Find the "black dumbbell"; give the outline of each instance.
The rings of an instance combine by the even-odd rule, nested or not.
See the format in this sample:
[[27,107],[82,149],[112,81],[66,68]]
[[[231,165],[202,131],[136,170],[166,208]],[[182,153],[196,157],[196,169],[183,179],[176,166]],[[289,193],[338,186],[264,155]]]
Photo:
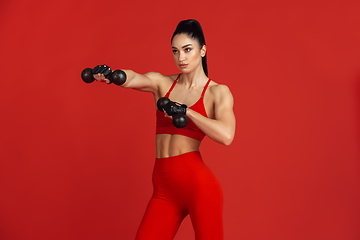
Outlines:
[[95,69],[87,68],[86,68],[82,71],[81,76],[82,80],[87,83],[92,83],[96,79],[92,76],[95,74],[100,73],[104,74],[105,78],[109,79],[111,84],[112,83],[113,83],[117,85],[121,85],[125,83],[126,79],[126,74],[124,71],[120,70],[116,70],[112,72],[111,68],[105,65],[99,65],[94,68]]
[[164,112],[164,111],[170,116],[172,116],[173,120],[172,119],[173,125],[177,128],[184,128],[187,124],[187,118],[185,115],[187,106],[186,105],[173,102],[166,97],[161,97],[157,102],[157,106],[160,111]]

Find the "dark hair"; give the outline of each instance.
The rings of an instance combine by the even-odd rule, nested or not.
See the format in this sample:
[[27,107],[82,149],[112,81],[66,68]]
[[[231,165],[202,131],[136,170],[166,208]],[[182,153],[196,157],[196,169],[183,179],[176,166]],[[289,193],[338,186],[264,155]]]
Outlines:
[[[197,20],[193,19],[190,19],[179,22],[172,36],[171,41],[171,43],[176,34],[186,34],[193,39],[197,41],[198,41],[200,48],[202,48],[205,44],[206,46],[205,39],[202,28],[200,24]],[[202,59],[202,63],[204,72],[205,72],[206,76],[208,76],[207,59],[207,53],[205,53],[205,55]]]

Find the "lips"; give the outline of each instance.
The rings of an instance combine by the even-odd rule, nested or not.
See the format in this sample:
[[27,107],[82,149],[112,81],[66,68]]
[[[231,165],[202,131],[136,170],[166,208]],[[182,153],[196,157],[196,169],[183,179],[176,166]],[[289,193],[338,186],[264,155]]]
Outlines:
[[185,68],[189,65],[187,64],[179,64],[179,67],[181,68]]

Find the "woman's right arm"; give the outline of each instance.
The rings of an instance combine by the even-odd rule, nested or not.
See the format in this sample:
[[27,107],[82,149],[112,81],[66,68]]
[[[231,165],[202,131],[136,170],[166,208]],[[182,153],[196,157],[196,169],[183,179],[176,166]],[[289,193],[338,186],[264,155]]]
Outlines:
[[[147,92],[152,92],[156,96],[159,92],[159,84],[161,81],[161,79],[165,78],[165,76],[159,73],[155,72],[149,72],[144,74],[140,74],[135,72],[131,70],[121,70],[124,71],[126,75],[126,79],[125,83],[121,85],[121,87],[134,89],[137,90]],[[99,81],[103,81],[105,80],[108,84],[111,81],[105,78],[104,74],[102,74],[98,73],[93,75],[96,80]]]

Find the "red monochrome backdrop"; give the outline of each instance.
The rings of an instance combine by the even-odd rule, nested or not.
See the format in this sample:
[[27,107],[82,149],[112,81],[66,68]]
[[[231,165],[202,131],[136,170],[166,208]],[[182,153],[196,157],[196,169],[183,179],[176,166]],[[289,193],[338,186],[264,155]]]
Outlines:
[[[82,69],[105,63],[114,68],[131,69],[140,73],[156,71],[166,74],[179,73],[172,60],[170,37],[180,19],[196,18],[202,24],[207,43],[209,76],[216,81],[229,86],[234,96],[237,131],[233,144],[226,148],[206,138],[200,148],[205,161],[218,177],[224,189],[225,201],[224,210],[225,240],[303,240],[360,240],[360,150],[360,114],[360,1],[275,1],[255,0],[210,2],[128,1],[85,1],[81,0],[47,1],[3,0],[0,4],[1,59],[0,106],[1,117],[0,156],[0,240],[23,240],[133,239],[152,192],[151,173],[155,156],[155,105],[151,94],[124,89],[117,86],[98,83],[86,84],[79,78]],[[190,220],[186,218],[175,240],[194,238]]]

